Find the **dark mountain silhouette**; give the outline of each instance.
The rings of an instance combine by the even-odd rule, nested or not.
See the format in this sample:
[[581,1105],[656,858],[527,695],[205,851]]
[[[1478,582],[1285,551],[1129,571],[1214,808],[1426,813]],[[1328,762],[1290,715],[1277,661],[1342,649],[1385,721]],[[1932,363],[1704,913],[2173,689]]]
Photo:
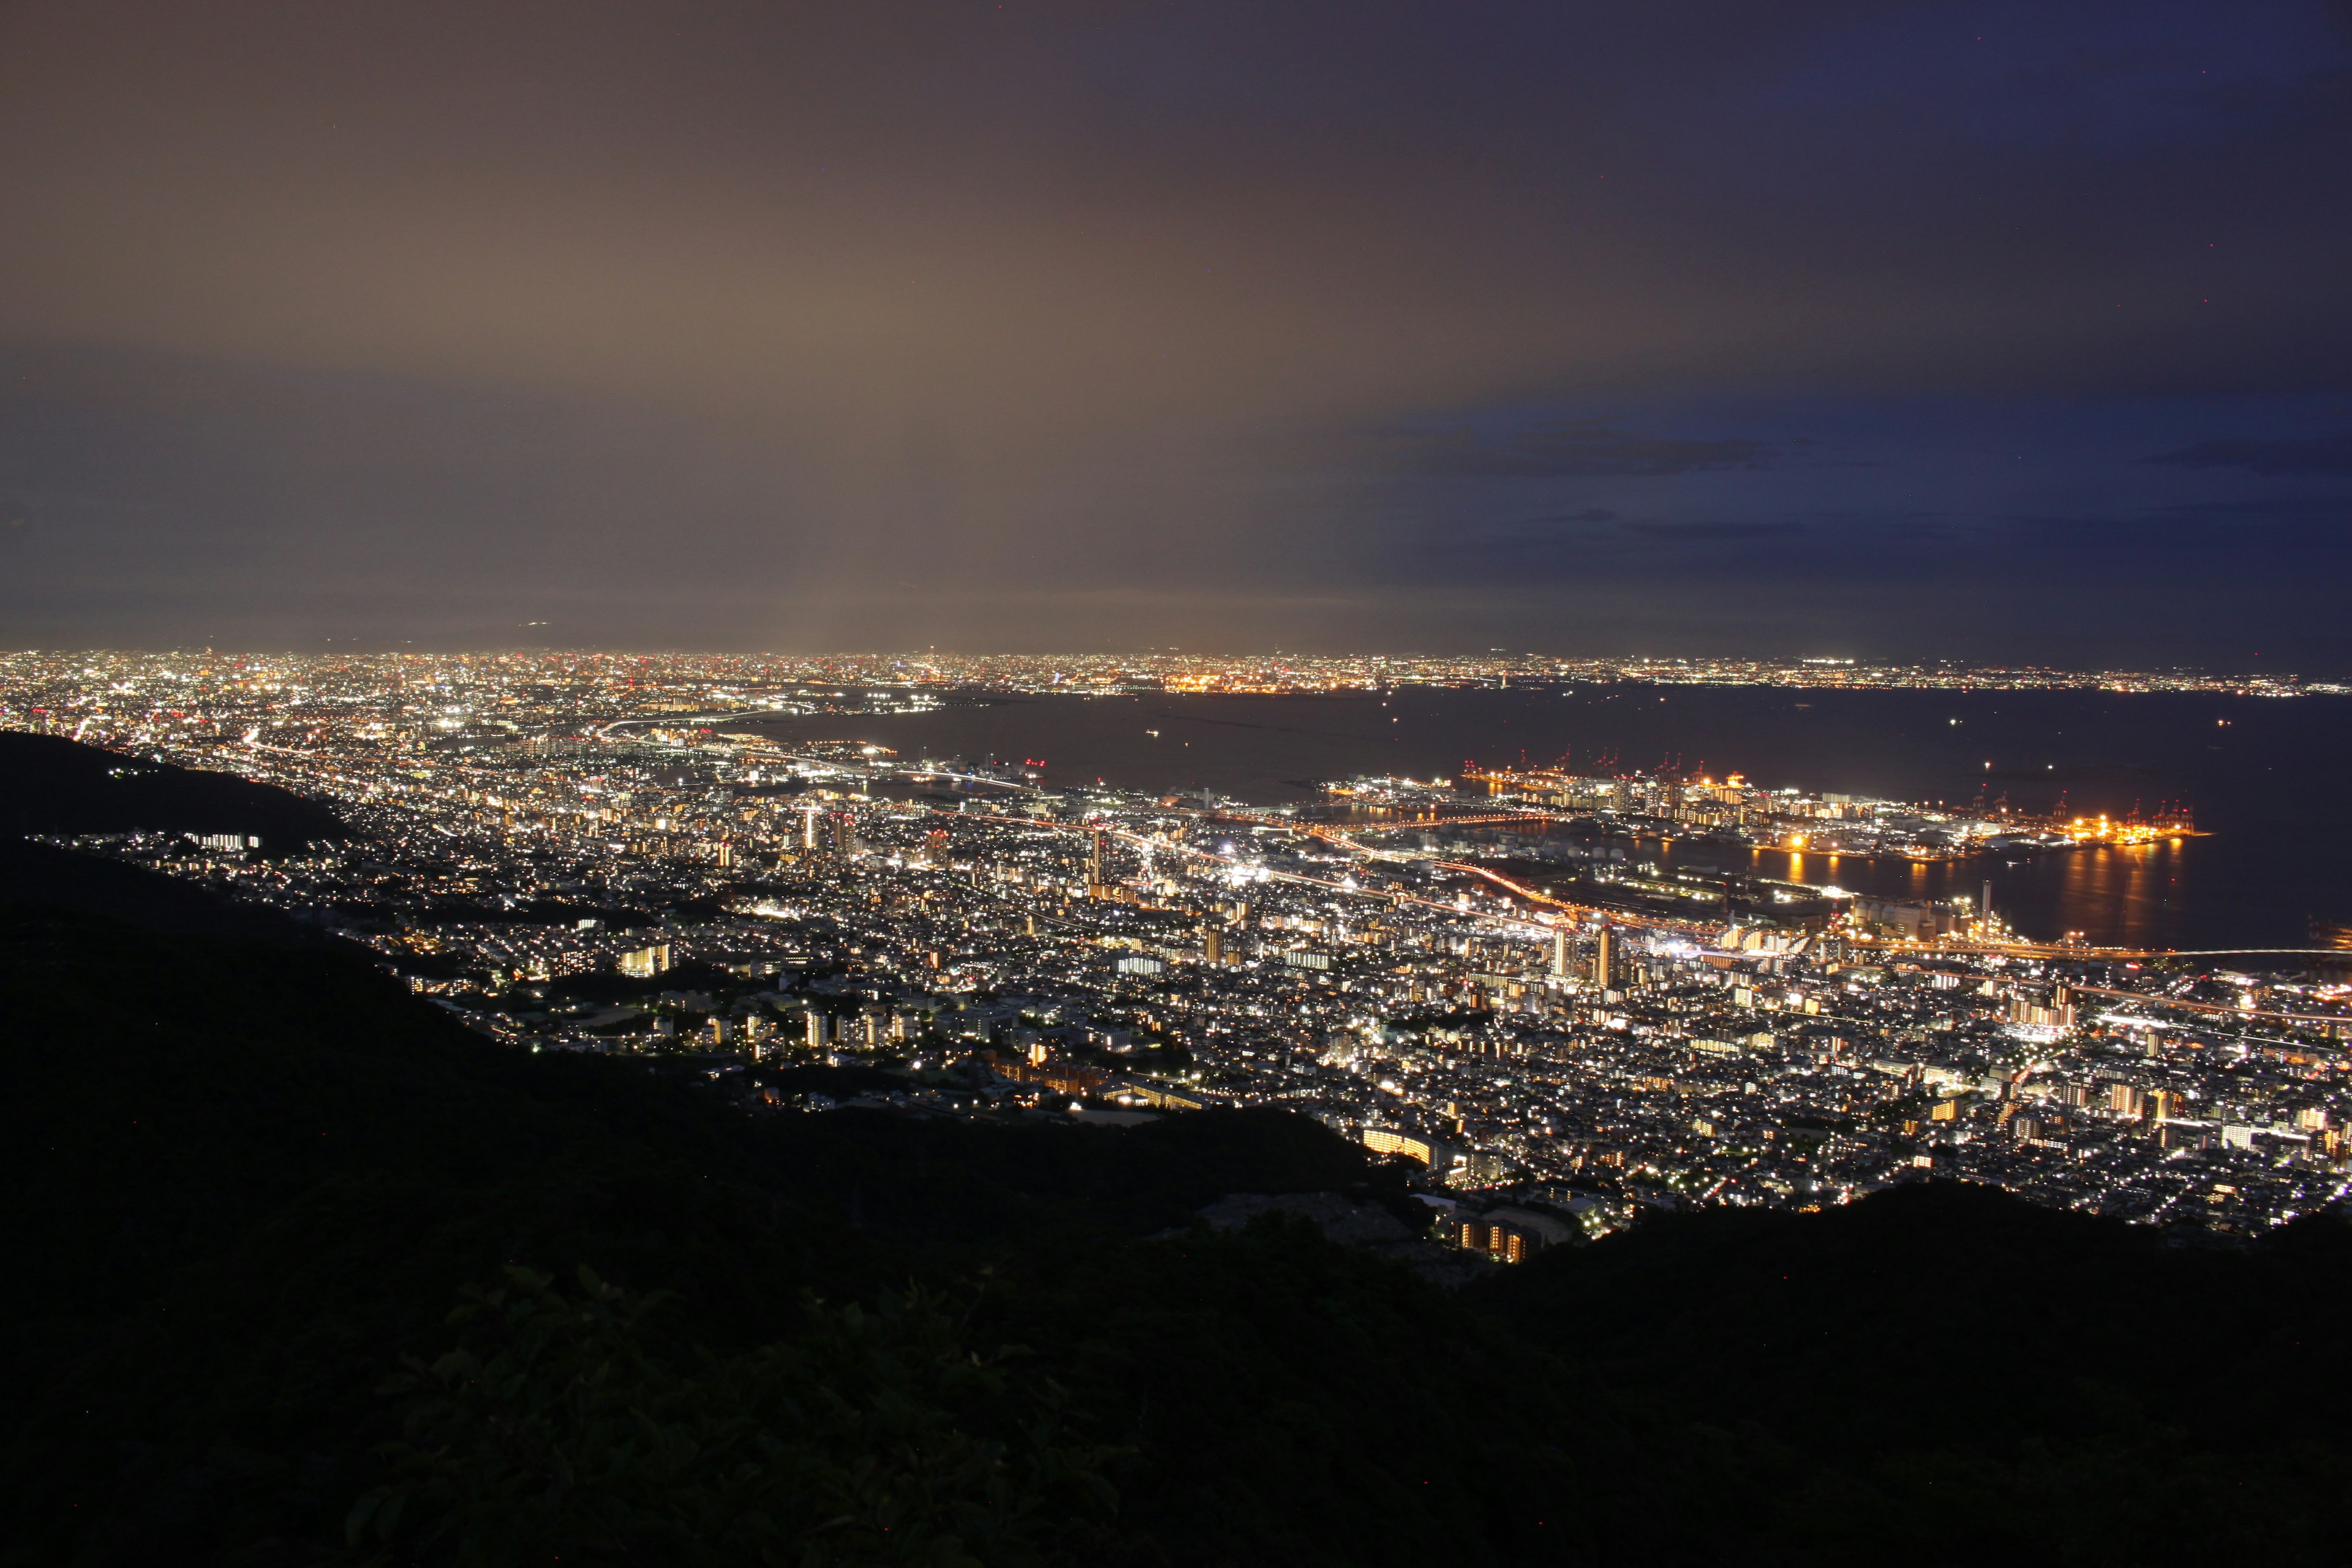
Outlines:
[[1278,1563],[2337,1563],[2352,1522],[2352,1452],[2337,1416],[2352,1389],[2352,1239],[2334,1216],[2311,1216],[2253,1246],[2197,1243],[1943,1184],[1898,1189],[1821,1215],[1723,1211],[1667,1217],[1451,1292],[1276,1214],[1225,1236],[1191,1222],[1226,1194],[1342,1193],[1410,1212],[1396,1173],[1310,1121],[1276,1111],[1188,1114],[1130,1129],[744,1110],[688,1058],[530,1056],[482,1040],[347,947],[280,926],[203,930],[210,896],[125,866],[51,851],[44,904],[0,895],[0,1563],[282,1564],[458,1562]]
[[0,834],[85,835],[143,831],[197,835],[238,834],[260,837],[265,852],[294,847],[307,841],[346,839],[350,830],[325,806],[272,785],[215,772],[194,770],[80,743],[63,737],[0,731]]

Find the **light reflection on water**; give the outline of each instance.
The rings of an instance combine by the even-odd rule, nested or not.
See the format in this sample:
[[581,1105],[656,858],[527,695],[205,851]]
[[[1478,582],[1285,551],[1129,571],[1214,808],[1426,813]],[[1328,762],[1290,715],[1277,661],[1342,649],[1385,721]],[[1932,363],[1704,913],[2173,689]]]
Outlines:
[[1673,845],[1661,865],[1680,861],[1749,869],[1765,876],[1889,899],[1980,899],[1990,880],[1995,912],[2023,933],[2048,941],[2076,931],[2096,945],[2178,946],[2186,942],[2185,902],[2180,896],[2187,853],[2199,841],[2179,839],[2129,847],[2088,847],[2009,862],[1995,855],[1934,862],[1756,848],[1748,851],[1695,841]]
[[[1255,804],[1315,798],[1315,781],[1370,773],[1453,776],[1465,760],[1547,763],[1568,754],[1578,768],[1626,773],[1679,757],[1720,773],[1738,768],[1761,784],[1966,805],[1981,788],[2021,810],[2129,811],[2185,799],[2212,836],[2126,848],[2085,848],[2006,863],[1992,858],[1930,864],[1805,854],[1801,880],[1890,897],[1974,896],[1990,879],[1997,911],[2024,934],[2051,940],[2078,930],[2093,942],[2203,948],[2235,942],[2303,946],[2313,918],[2352,921],[2352,816],[2338,781],[2352,776],[2352,699],[2322,697],[2290,700],[2092,692],[1793,691],[1749,688],[1626,688],[1488,690],[1413,689],[1346,697],[1140,697],[1026,700],[916,715],[781,718],[758,724],[784,737],[870,740],[913,755],[1047,759],[1047,784],[1211,789]],[[1675,853],[1728,868],[1741,858],[1767,874],[1787,874],[1789,853],[1688,843]]]

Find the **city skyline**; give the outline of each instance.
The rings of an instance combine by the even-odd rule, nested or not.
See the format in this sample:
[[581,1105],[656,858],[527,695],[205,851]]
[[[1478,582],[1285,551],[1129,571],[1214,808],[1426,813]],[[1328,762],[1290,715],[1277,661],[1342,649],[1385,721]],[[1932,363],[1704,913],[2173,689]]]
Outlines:
[[[1058,772],[1044,760],[896,750],[864,738],[863,723],[1006,701],[1108,708],[1203,670],[1171,654],[1150,674],[1116,661],[975,660],[882,669],[581,655],[317,658],[0,656],[0,725],[33,731],[133,788],[157,763],[230,771],[331,806],[241,820],[48,835],[50,842],[180,878],[316,924],[485,1036],[520,1051],[696,1061],[748,1115],[833,1110],[839,1095],[780,1090],[779,1071],[882,1067],[855,1103],[952,1121],[1068,1115],[1114,1125],[1224,1107],[1283,1107],[1419,1169],[1450,1245],[1511,1261],[1627,1226],[1643,1211],[1731,1204],[1817,1212],[1930,1173],[2000,1185],[2044,1204],[2153,1224],[2256,1234],[2344,1199],[2352,1106],[2339,1087],[2352,1024],[2343,922],[2201,945],[2043,928],[1994,893],[2006,866],[2073,861],[2181,894],[2188,842],[2210,837],[2184,805],[2109,816],[2011,803],[2012,772],[1966,805],[1885,799],[1781,779],[1601,763],[1465,764],[1449,777],[1353,772],[1283,803]],[[1366,661],[1276,667],[1313,683],[1271,689],[1276,700],[1508,687],[1512,669],[1490,658],[1367,684]],[[2270,708],[2294,691],[2182,680],[2168,686],[2031,681],[1924,689],[2062,698],[2147,703],[2182,695]],[[1895,674],[1817,665],[1776,672],[1815,697],[1849,677]],[[1256,665],[1233,670],[1232,701],[1270,691]],[[1665,686],[1615,670],[1645,701]]]
[[1831,657],[1696,657],[1649,654],[1587,657],[1496,647],[1479,653],[1147,648],[1097,651],[1064,649],[848,648],[800,652],[520,645],[461,647],[389,646],[349,637],[343,648],[63,647],[0,652],[0,673],[19,680],[56,678],[78,658],[134,660],[135,679],[185,680],[195,676],[162,668],[172,663],[310,670],[339,660],[396,674],[405,661],[439,672],[472,661],[558,667],[612,683],[635,685],[634,662],[652,682],[730,699],[752,695],[751,688],[827,681],[912,686],[967,686],[1044,693],[1155,689],[1208,695],[1316,693],[1398,686],[1475,687],[1522,678],[1544,680],[1876,689],[2196,691],[2272,697],[2346,694],[2352,687],[2283,668],[2223,670],[2187,664],[2091,668],[1950,659],[1917,662]]

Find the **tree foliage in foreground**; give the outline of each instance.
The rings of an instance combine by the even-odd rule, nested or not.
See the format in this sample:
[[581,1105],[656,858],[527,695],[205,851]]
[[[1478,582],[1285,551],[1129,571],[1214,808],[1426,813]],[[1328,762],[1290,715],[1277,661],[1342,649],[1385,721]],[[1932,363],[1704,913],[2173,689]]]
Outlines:
[[365,1495],[346,1523],[352,1543],[412,1544],[427,1558],[473,1565],[578,1557],[703,1564],[903,1564],[936,1568],[1038,1563],[1065,1552],[1110,1517],[1116,1500],[1102,1473],[1107,1451],[1067,1428],[1059,1391],[1048,1380],[1014,1378],[1018,1347],[979,1352],[937,1297],[885,1295],[873,1310],[802,1298],[800,1332],[745,1352],[673,1366],[648,1349],[643,1323],[666,1300],[607,1285],[583,1266],[576,1295],[558,1289],[548,1274],[514,1267],[498,1289],[471,1288],[453,1320],[460,1342],[430,1363],[415,1358],[385,1390],[406,1402],[405,1436],[387,1451],[399,1479]]
[[[907,1121],[859,1111],[756,1117],[644,1059],[517,1055],[482,1041],[352,954],[0,907],[0,1568],[181,1563],[253,1568],[566,1559],[672,1563],[1066,1562],[1175,1568],[1596,1563],[1824,1564],[2342,1563],[2351,1532],[2352,1227],[2314,1215],[2250,1246],[2208,1247],[1938,1182],[1807,1216],[1714,1210],[1539,1257],[1456,1295],[1276,1220],[1218,1237],[1187,1220],[1223,1193],[1341,1192],[1399,1200],[1360,1148],[1286,1112],[1203,1112],[1129,1129]],[[500,1269],[588,1264],[608,1278],[676,1292],[665,1304]],[[465,1281],[495,1281],[452,1328],[450,1301]],[[417,1358],[394,1399],[375,1390],[404,1355]]]

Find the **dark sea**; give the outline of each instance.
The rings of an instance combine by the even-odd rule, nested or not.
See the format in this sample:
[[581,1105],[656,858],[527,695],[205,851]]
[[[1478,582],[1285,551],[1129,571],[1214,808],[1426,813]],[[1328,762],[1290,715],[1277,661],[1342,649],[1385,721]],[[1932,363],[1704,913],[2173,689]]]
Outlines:
[[1740,773],[1759,785],[1960,805],[2006,795],[2016,809],[2122,814],[2182,801],[2210,836],[2133,848],[2084,849],[2009,861],[1991,856],[1937,865],[1676,844],[1667,852],[1721,868],[1742,856],[1764,873],[1887,896],[1974,894],[1989,879],[1997,910],[2023,933],[2050,940],[2077,931],[2095,943],[2186,948],[2313,946],[2314,921],[2352,922],[2352,698],[2255,699],[2158,694],[1791,690],[1723,687],[1583,686],[1469,690],[1410,688],[1383,696],[1022,698],[915,715],[763,721],[780,739],[854,739],[892,747],[905,756],[1042,763],[1049,786],[1102,783],[1150,791],[1204,787],[1259,805],[1314,799],[1319,781],[1371,773],[1453,777],[1468,761],[1491,765],[1570,762],[1581,771]]

